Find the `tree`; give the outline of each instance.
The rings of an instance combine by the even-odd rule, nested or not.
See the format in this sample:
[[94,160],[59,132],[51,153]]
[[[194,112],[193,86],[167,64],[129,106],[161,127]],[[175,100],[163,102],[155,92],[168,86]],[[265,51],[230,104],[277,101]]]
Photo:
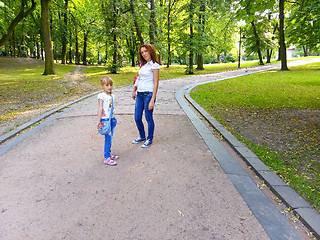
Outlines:
[[150,0],[150,12],[149,29],[149,36],[150,44],[154,45],[155,43],[156,26],[155,15],[155,2],[154,0]]
[[41,23],[42,35],[44,44],[45,58],[45,69],[43,75],[51,75],[55,74],[54,69],[53,54],[51,40],[50,22],[49,19],[50,16],[49,11],[49,4],[52,0],[41,0]]
[[172,39],[171,35],[172,27],[172,14],[175,8],[174,8],[177,1],[178,0],[170,0],[168,1],[167,10],[167,20],[166,18],[167,24],[167,35],[166,33],[167,41],[167,53],[168,57],[167,62],[167,66],[168,68],[171,64],[171,56],[172,54],[171,49]]
[[254,50],[258,54],[259,60],[259,65],[263,65],[262,51],[267,49],[268,45],[266,41],[267,38],[264,37],[266,26],[268,23],[268,17],[273,8],[275,4],[274,0],[270,1],[254,0],[241,0],[238,5],[236,4],[237,11],[237,15],[239,20],[244,20],[248,24],[250,24],[252,29],[251,31],[251,35],[246,42],[251,44],[248,49]]
[[135,9],[134,5],[134,1],[132,0],[130,0],[130,10],[132,14],[135,27],[137,36],[140,42],[140,44],[141,46],[144,42],[142,35],[142,33],[140,27],[138,23]]
[[15,28],[20,21],[25,18],[29,15],[34,11],[36,7],[36,3],[35,0],[31,0],[32,4],[30,8],[26,11],[25,12],[25,8],[27,5],[27,0],[21,0],[21,5],[19,13],[13,20],[9,26],[6,34],[4,34],[0,40],[0,47],[4,45],[4,44],[10,37],[14,31]]
[[[205,0],[200,0],[200,8],[198,16],[199,20],[198,21],[198,34],[201,40],[203,38],[205,30],[205,25],[206,21],[205,10],[206,9]],[[197,61],[197,70],[202,70],[204,69],[203,64],[203,54],[201,50],[203,49],[199,48],[200,51],[197,51],[196,57]]]
[[304,56],[308,56],[313,50],[315,51],[319,49],[320,39],[320,21],[319,17],[320,15],[319,0],[310,0],[306,1],[298,0],[290,5],[290,14],[287,20],[287,25],[286,32],[288,37],[288,41],[292,44],[294,44],[304,50]]
[[189,18],[188,20],[190,32],[189,33],[189,42],[188,46],[189,56],[189,61],[186,73],[189,74],[193,74],[194,72],[193,68],[194,52],[194,5],[195,5],[193,0],[191,0],[189,4]]
[[64,0],[65,3],[63,11],[63,16],[62,33],[62,45],[61,58],[61,62],[62,64],[66,64],[66,59],[67,47],[68,39],[67,41],[68,29],[68,4],[69,0]]
[[279,54],[280,52],[281,65],[281,69],[282,71],[287,70],[289,70],[287,66],[286,49],[285,39],[284,26],[284,8],[285,0],[279,0],[279,41],[280,49]]

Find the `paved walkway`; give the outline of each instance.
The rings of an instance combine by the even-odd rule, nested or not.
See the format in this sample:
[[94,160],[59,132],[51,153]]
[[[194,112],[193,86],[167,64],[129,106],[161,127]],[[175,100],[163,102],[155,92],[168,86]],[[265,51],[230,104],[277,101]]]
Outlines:
[[[22,134],[14,139],[18,144],[0,156],[0,186],[1,190],[0,239],[180,239],[300,239],[292,226],[287,226],[283,231],[285,235],[274,236],[267,231],[264,222],[259,221],[228,177],[204,140],[199,134],[177,102],[174,94],[185,85],[246,73],[245,69],[239,71],[161,81],[157,101],[155,114],[156,122],[156,132],[153,146],[145,150],[138,146],[130,143],[138,135],[133,119],[134,102],[130,98],[132,88],[128,86],[115,89],[117,103],[116,108],[118,121],[112,151],[120,156],[117,167],[105,167],[103,163],[103,137],[97,133],[95,124],[96,120],[97,102],[96,97],[92,97],[47,120],[49,125],[41,124],[24,140]],[[4,149],[10,142],[0,145]],[[270,223],[276,219],[269,219]]]

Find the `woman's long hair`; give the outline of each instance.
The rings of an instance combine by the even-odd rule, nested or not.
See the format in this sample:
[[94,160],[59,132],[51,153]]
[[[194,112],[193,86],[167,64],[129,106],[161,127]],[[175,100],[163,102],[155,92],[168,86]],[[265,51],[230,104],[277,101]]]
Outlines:
[[139,49],[138,60],[141,66],[142,65],[143,65],[147,63],[147,62],[143,57],[141,53],[141,49],[142,47],[146,48],[149,53],[150,53],[151,59],[153,62],[157,62],[159,64],[157,52],[154,46],[150,44],[144,44],[142,45],[141,45]]

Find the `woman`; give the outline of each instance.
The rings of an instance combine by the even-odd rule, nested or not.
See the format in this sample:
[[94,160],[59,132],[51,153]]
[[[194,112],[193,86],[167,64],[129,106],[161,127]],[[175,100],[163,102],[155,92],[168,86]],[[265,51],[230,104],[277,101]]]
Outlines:
[[[132,98],[136,101],[135,106],[135,120],[139,133],[139,137],[132,142],[135,144],[145,141],[142,147],[146,148],[152,145],[153,141],[155,124],[153,118],[153,111],[155,104],[159,81],[159,71],[160,67],[157,58],[156,49],[150,44],[144,44],[140,46],[139,51],[138,59],[141,67],[139,71],[139,76],[136,81],[134,87],[132,94]],[[142,120],[143,111],[145,111],[145,116],[148,126],[148,134],[147,139],[145,133],[144,126]]]

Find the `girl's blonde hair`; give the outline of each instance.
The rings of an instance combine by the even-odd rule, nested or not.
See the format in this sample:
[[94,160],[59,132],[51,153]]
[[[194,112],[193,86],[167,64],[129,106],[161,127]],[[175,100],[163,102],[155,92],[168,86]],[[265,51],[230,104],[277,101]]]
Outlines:
[[112,87],[113,85],[113,80],[108,76],[103,76],[100,81],[100,83],[101,85],[108,84],[106,85],[111,84]]

